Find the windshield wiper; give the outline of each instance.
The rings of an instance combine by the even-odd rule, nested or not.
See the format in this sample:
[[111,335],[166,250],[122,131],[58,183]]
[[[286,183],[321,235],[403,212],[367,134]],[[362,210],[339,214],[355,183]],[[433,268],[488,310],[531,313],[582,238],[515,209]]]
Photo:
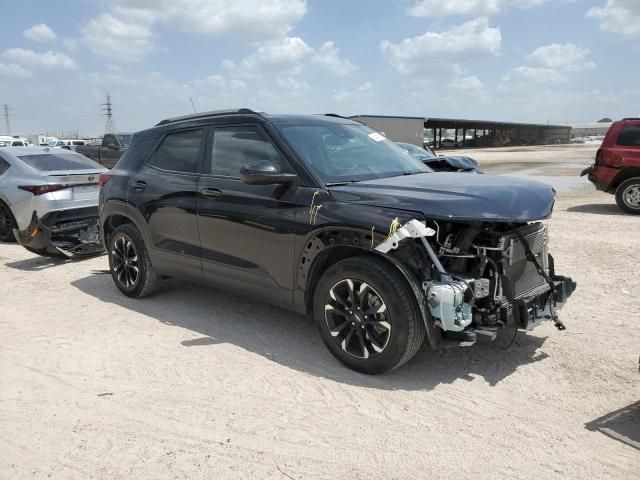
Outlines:
[[325,185],[329,187],[334,186],[342,186],[359,182],[361,180],[356,180],[352,179],[350,180],[339,182],[333,182],[325,183]]

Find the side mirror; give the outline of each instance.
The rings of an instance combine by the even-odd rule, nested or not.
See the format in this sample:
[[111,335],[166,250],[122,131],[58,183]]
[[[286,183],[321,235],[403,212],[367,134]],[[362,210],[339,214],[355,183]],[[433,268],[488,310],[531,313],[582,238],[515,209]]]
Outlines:
[[107,148],[114,150],[116,150],[118,149],[118,145],[115,143],[111,142],[107,144]]
[[278,167],[272,162],[268,160],[263,160],[259,161],[253,162],[242,167],[240,171],[240,177],[242,182],[251,185],[287,184],[292,183],[297,177],[296,175],[287,173],[281,173]]

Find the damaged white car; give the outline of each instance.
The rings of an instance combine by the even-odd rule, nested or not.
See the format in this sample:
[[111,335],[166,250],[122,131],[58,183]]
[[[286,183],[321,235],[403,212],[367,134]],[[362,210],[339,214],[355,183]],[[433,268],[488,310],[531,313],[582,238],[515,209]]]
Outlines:
[[10,148],[0,150],[0,241],[17,241],[28,250],[40,255],[70,257],[99,254],[104,250],[99,239],[98,216],[99,174],[107,170],[85,156],[65,150],[36,147]]

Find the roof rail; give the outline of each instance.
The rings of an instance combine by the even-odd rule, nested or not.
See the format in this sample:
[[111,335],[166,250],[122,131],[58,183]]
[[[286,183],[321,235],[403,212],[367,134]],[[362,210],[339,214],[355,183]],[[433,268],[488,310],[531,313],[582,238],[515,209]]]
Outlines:
[[621,120],[625,121],[634,120],[632,121],[639,120],[640,120],[640,117],[627,117],[629,118],[624,118]]
[[356,120],[353,118],[344,116],[339,114],[333,113],[327,113],[323,114],[319,114],[319,115],[324,116],[339,118],[340,118],[352,121],[363,124],[364,126],[364,123],[358,120]]
[[155,125],[159,126],[179,122],[190,120],[194,120],[204,118],[215,116],[229,115],[240,114],[248,114],[261,115],[261,113],[252,110],[248,108],[239,108],[241,109],[227,110],[221,110],[202,112],[196,113],[164,119]]

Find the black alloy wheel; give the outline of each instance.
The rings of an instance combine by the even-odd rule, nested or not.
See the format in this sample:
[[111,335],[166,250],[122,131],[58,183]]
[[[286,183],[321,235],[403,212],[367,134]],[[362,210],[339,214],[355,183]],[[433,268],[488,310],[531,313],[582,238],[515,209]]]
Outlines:
[[0,202],[0,241],[7,242],[11,242],[16,240],[13,233],[13,229],[16,228],[16,223],[12,213],[10,209],[4,202]]
[[394,265],[384,259],[371,255],[361,255],[342,260],[328,267],[314,286],[313,313],[322,339],[332,355],[349,368],[366,374],[379,374],[395,369],[410,360],[420,348],[425,337],[425,328],[416,297],[406,279]]
[[153,267],[144,241],[138,229],[132,224],[124,224],[117,227],[109,236],[107,253],[112,277],[118,289],[126,295],[133,298],[142,298],[155,292],[160,286],[162,280]]
[[132,241],[123,234],[114,241],[111,253],[113,261],[113,269],[116,280],[124,289],[134,289],[140,277],[140,270],[138,254]]
[[392,325],[387,307],[379,294],[367,283],[358,279],[350,278],[337,282],[329,291],[325,305],[325,320],[335,343],[346,353],[360,359],[367,359],[376,356],[383,352],[390,339]]

